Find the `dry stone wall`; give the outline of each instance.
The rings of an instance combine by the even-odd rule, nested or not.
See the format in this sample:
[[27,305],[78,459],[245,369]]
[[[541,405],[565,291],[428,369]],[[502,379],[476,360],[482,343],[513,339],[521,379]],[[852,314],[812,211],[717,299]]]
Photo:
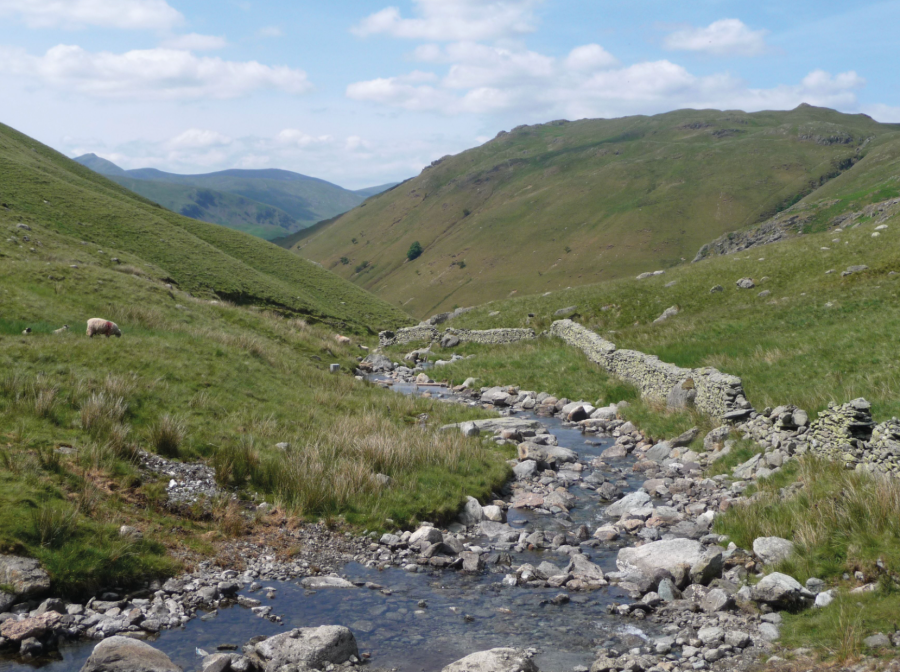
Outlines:
[[637,386],[642,395],[662,401],[673,407],[693,406],[705,413],[724,420],[739,420],[749,416],[754,411],[744,395],[741,379],[709,367],[689,369],[660,361],[658,357],[633,350],[619,350],[614,344],[588,329],[570,320],[560,320],[553,323],[550,332],[570,345],[583,351],[589,359],[614,375]]
[[[738,467],[736,474],[764,476],[781,466],[783,461],[807,453],[842,463],[847,468],[900,477],[900,420],[895,418],[876,425],[871,416],[870,404],[862,398],[840,405],[832,403],[811,422],[806,412],[794,406],[780,406],[757,413],[746,398],[740,378],[709,367],[691,369],[660,361],[658,357],[633,350],[618,349],[615,344],[572,320],[562,319],[553,323],[550,333],[584,352],[587,357],[610,373],[635,385],[644,396],[666,402],[670,408],[693,407],[724,422],[764,447],[765,453]],[[537,338],[532,329],[500,329],[484,330],[446,329],[443,335],[431,325],[424,325],[379,333],[381,346],[448,339],[489,344],[505,344]]]
[[[486,344],[508,344],[525,340],[532,340],[537,337],[533,329],[512,329],[470,330],[449,328],[444,331],[444,336],[455,336],[459,342],[472,342]],[[441,334],[435,327],[427,324],[422,324],[414,327],[404,328],[393,331],[384,331],[379,333],[380,346],[403,345],[415,342],[432,342],[441,340]]]
[[379,333],[379,342],[381,347],[396,345],[403,345],[415,342],[420,342],[424,341],[431,342],[438,339],[439,333],[435,327],[430,325],[418,325],[413,327],[402,328],[395,331],[386,330]]
[[471,330],[448,328],[444,331],[445,336],[449,335],[456,336],[460,342],[471,342],[485,344],[508,344],[525,340],[534,340],[536,335],[533,329],[526,329],[502,328],[487,330]]

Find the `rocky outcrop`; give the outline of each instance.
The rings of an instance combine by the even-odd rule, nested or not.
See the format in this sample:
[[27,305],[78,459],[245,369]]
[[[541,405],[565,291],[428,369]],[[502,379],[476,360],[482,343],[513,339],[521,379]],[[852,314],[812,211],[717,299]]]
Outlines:
[[182,672],[182,668],[174,664],[166,654],[143,642],[125,636],[112,636],[100,642],[94,649],[90,657],[82,668],[80,672]]
[[671,404],[680,407],[692,405],[701,411],[718,418],[730,420],[741,419],[749,415],[752,409],[744,394],[741,379],[721,372],[713,368],[686,369],[660,361],[658,357],[633,350],[619,350],[614,344],[588,329],[570,320],[561,320],[553,323],[551,333],[569,344],[582,350],[590,360],[596,363],[612,374],[637,386],[643,395],[660,400],[671,400]]

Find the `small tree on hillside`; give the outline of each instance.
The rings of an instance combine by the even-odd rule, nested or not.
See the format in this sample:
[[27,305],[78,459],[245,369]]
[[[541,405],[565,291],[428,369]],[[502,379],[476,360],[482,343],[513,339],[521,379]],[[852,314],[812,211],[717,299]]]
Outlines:
[[419,242],[420,241],[414,241],[411,245],[407,253],[407,258],[411,261],[419,257],[423,253],[423,249]]

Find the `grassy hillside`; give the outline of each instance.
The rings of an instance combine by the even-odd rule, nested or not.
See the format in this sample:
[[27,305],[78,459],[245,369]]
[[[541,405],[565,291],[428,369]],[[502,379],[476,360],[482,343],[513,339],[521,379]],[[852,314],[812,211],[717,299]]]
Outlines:
[[[512,295],[557,290],[674,266],[693,258],[699,248],[720,234],[750,226],[795,203],[839,175],[854,172],[856,163],[877,147],[900,137],[896,126],[880,124],[863,115],[848,115],[803,105],[791,112],[680,111],[648,117],[551,123],[514,129],[475,149],[441,160],[412,180],[376,197],[295,245],[296,251],[419,316]],[[406,261],[406,253],[413,241],[420,241],[425,253],[413,262]]]
[[[361,350],[335,341],[335,325],[349,325],[362,332],[406,316],[354,286],[281,249],[254,238],[163,211],[20,134],[3,127],[0,144],[0,448],[0,551],[37,556],[52,575],[56,592],[73,595],[168,574],[178,569],[179,559],[213,555],[219,540],[248,531],[246,509],[225,499],[174,514],[164,506],[168,476],[159,479],[137,470],[135,457],[139,448],[181,460],[204,460],[215,467],[218,481],[246,501],[258,493],[283,514],[346,521],[373,528],[453,516],[467,494],[485,498],[508,476],[503,454],[490,446],[436,429],[442,424],[483,415],[483,411],[406,398],[359,381],[349,375]],[[86,338],[85,320],[97,316],[116,321],[123,331],[122,338]],[[118,527],[131,524],[145,532],[142,540],[120,538]],[[380,472],[393,479],[387,488],[374,477]],[[301,317],[314,307],[319,324]],[[328,373],[332,362],[341,363],[343,374]],[[52,333],[66,323],[70,331]]]
[[74,160],[121,184],[130,190],[175,212],[200,220],[218,224],[268,239],[286,235],[352,209],[368,197],[394,185],[383,185],[353,192],[323,180],[283,170],[227,170],[209,174],[183,175],[148,169],[124,170],[111,162],[89,153]]
[[95,262],[111,268],[116,265],[108,248],[115,248],[123,264],[150,263],[173,285],[199,296],[224,298],[240,304],[253,303],[358,330],[376,330],[397,320],[406,321],[408,316],[315,265],[257,238],[222,227],[175,215],[5,126],[0,126],[0,174],[2,178],[2,202],[9,217],[26,224],[41,224],[88,244],[105,252]]
[[235,194],[209,189],[136,179],[126,176],[107,176],[112,180],[132,191],[168,209],[188,217],[224,226],[269,240],[302,229],[304,225],[280,209]]

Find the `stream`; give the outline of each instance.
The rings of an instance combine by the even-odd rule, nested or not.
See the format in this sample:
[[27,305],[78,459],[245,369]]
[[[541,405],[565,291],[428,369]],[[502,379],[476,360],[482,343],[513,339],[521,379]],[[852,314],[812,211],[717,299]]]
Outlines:
[[[472,652],[501,646],[534,647],[541,652],[533,659],[543,672],[569,672],[577,665],[591,666],[596,648],[603,646],[626,650],[659,633],[653,624],[623,619],[606,613],[608,604],[628,601],[627,595],[613,585],[590,592],[568,592],[563,588],[503,587],[504,570],[474,575],[438,570],[416,573],[393,568],[381,571],[355,563],[344,566],[340,573],[350,580],[375,584],[387,590],[361,588],[306,590],[296,582],[263,582],[263,591],[240,593],[260,599],[284,620],[282,624],[272,623],[235,604],[205,618],[193,619],[182,628],[164,631],[151,643],[188,671],[199,669],[201,650],[212,653],[221,645],[241,646],[256,635],[271,636],[290,628],[340,624],[353,630],[360,652],[370,653],[372,667],[395,668],[402,671],[438,672],[447,664]],[[514,529],[560,531],[586,524],[591,531],[600,525],[606,505],[595,492],[574,482],[567,489],[578,500],[567,516],[556,516],[527,509],[508,509],[508,522]],[[592,472],[591,461],[613,443],[611,438],[589,437],[558,419],[525,412],[515,416],[538,421],[558,439],[558,445],[575,451],[584,467],[583,478]],[[43,660],[30,664],[0,660],[0,670],[26,671],[37,667],[48,672],[77,672],[89,656],[96,642],[63,643],[56,660]],[[631,472],[631,456],[607,461],[610,478],[617,480],[626,494],[639,488],[644,478]],[[616,571],[615,559],[620,543],[599,543],[582,551],[606,572]],[[569,558],[548,550],[511,554],[513,565],[548,561],[564,567]],[[433,398],[446,400],[453,395],[445,388],[420,388],[413,384],[393,383],[389,388],[404,394],[431,393]],[[271,600],[264,598],[267,586],[275,587],[277,596]],[[553,600],[559,593],[568,594],[569,601]],[[466,543],[477,546],[481,539],[468,537]],[[370,378],[387,386],[382,376]]]

